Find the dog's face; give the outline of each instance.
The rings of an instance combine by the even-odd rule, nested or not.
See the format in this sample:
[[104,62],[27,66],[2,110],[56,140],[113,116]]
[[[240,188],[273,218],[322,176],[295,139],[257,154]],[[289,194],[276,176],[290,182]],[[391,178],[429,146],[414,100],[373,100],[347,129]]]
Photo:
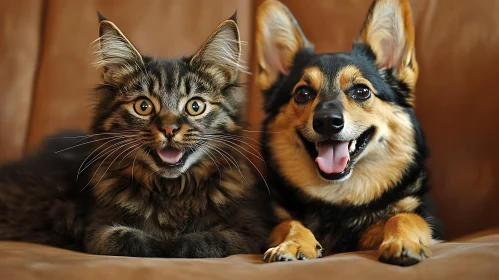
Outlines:
[[266,138],[271,160],[280,174],[292,184],[311,196],[336,203],[359,205],[372,201],[402,180],[404,173],[417,154],[416,140],[419,135],[413,113],[413,94],[418,72],[414,49],[414,33],[408,1],[383,0],[375,2],[370,10],[361,34],[350,53],[316,54],[288,9],[278,1],[268,1],[260,6],[257,16],[257,51],[259,66],[258,84],[265,95],[265,108],[268,116],[265,123]]

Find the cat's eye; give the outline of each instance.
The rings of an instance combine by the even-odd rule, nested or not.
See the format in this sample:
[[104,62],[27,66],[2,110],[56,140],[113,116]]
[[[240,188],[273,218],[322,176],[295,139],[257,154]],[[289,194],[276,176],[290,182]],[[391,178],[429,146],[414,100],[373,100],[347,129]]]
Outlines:
[[134,105],[134,108],[137,114],[144,116],[150,115],[152,112],[154,107],[151,101],[145,98],[143,98],[138,100],[137,100]]
[[365,85],[357,85],[352,88],[351,93],[352,98],[363,101],[369,99],[371,96],[371,92],[370,88]]
[[206,105],[205,101],[199,98],[194,98],[190,100],[189,100],[186,105],[186,111],[189,115],[193,116],[197,116],[201,114],[205,111],[206,107]]
[[314,99],[316,95],[315,91],[308,87],[304,86],[297,88],[294,98],[296,103],[303,104],[308,102],[309,101]]

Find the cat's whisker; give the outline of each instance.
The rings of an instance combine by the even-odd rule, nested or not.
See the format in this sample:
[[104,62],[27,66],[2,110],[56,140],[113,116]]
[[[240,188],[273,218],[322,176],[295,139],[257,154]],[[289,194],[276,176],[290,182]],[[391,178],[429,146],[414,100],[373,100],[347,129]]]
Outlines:
[[203,134],[206,136],[219,136],[224,137],[237,139],[241,139],[241,138],[249,140],[255,142],[255,144],[261,147],[263,147],[263,144],[262,144],[257,140],[253,138],[248,136],[241,135],[229,134],[224,133],[220,134]]
[[70,146],[72,147],[65,148],[61,150],[56,151],[55,153],[58,153],[66,151],[77,147],[92,143],[100,141],[114,138],[119,137],[117,138],[135,137],[135,135],[121,135],[119,136],[114,136],[103,138],[96,139],[88,142],[82,143],[76,145]]
[[[88,183],[83,187],[83,189],[87,189],[85,188],[91,183],[102,166],[105,161],[115,152],[129,144],[125,144],[125,146],[119,146],[114,149],[111,151],[107,153],[107,155],[102,161],[96,169],[93,175],[90,179]],[[96,185],[98,184],[94,184],[94,188]],[[99,181],[100,183],[100,180]]]
[[272,132],[268,131],[254,130],[242,130],[243,132],[250,133],[263,133],[263,132],[271,134],[279,134],[284,132]]
[[[80,167],[78,171],[78,175],[79,175],[90,166],[95,162],[105,155],[108,154],[108,150],[118,146],[127,144],[138,141],[136,138],[134,139],[126,139],[119,142],[115,143],[104,149],[100,152],[91,160],[89,160],[87,164],[82,168],[82,167],[87,159],[86,158],[80,166]],[[98,150],[103,146],[113,141],[114,140],[111,140],[107,142],[98,147],[93,153]],[[86,157],[88,158],[90,155]]]
[[229,158],[218,150],[219,149],[215,147],[210,145],[208,144],[210,143],[205,142],[209,148],[211,146],[211,148],[217,152],[217,153],[221,155],[223,159],[224,159],[231,170],[232,170],[232,166],[231,163],[235,165]]
[[[237,141],[241,143],[246,145],[258,154],[261,160],[263,161],[263,157],[260,153],[259,149],[251,144],[241,139],[228,137],[224,137],[214,136],[216,137],[212,137],[212,139],[223,140],[227,141],[233,144],[238,145],[235,143],[231,141]],[[255,156],[257,155],[252,154]],[[241,145],[240,147],[242,148]]]
[[[229,160],[234,166],[236,168],[239,170],[240,170],[240,168],[237,162],[230,154],[223,150],[207,142],[205,142],[205,144],[208,148],[209,147],[217,152],[227,160],[225,161]],[[232,168],[230,164],[228,165]]]
[[[95,149],[86,157],[80,165],[77,171],[76,180],[78,180],[80,175],[89,167],[96,161],[104,155],[107,154],[107,150],[129,141],[133,141],[133,139],[129,139],[125,140],[121,139],[114,139],[106,142]],[[122,141],[114,144],[113,144],[106,148],[101,151],[92,158],[91,157],[104,146],[116,141],[116,140],[120,140]]]
[[[251,159],[250,159],[242,152],[234,146],[227,143],[221,141],[215,140],[215,142],[217,142],[226,146],[232,149],[240,154],[247,159],[250,164],[253,165],[253,166],[260,175],[260,176],[264,182],[270,194],[270,189],[263,175]],[[204,139],[207,140],[211,140],[213,141],[215,139]]]
[[251,144],[241,139],[236,138],[220,137],[209,137],[210,139],[214,139],[218,140],[227,141],[231,143],[232,144],[239,144],[243,146],[246,146],[257,154],[261,157],[263,158],[260,153],[260,149],[254,145]]
[[153,175],[159,172],[161,170],[159,169],[157,170],[156,170],[152,172],[147,176],[144,178],[144,182],[146,180]]
[[[138,149],[142,146],[141,145],[140,143],[136,144],[132,144],[132,146],[125,149],[113,159],[113,161],[109,164],[107,168],[97,183],[94,184],[94,187],[98,185],[104,177],[109,170],[113,164],[120,156],[121,155],[127,151],[131,149],[133,150],[134,148]],[[126,144],[129,145],[131,144]]]
[[[231,148],[236,151],[248,160],[248,161],[256,170],[257,171],[264,182],[270,194],[270,189],[262,173],[261,172],[253,162],[245,154],[235,147],[226,143],[220,141],[219,143],[223,144]],[[211,139],[212,141],[215,139]],[[264,160],[262,159],[261,159],[262,161]]]
[[214,163],[218,170],[220,178],[220,184],[222,180],[221,174],[221,171],[217,163],[217,162],[204,147],[200,146],[197,147],[204,153],[210,157],[210,158]]
[[227,152],[222,149],[219,148],[208,143],[206,143],[207,146],[216,151],[220,153],[222,152],[227,154],[227,155],[231,160],[241,176],[243,180],[244,183],[245,181],[248,185],[249,183],[246,178],[245,178],[239,165],[235,159]]
[[[210,152],[211,155],[215,158],[219,165],[223,166],[225,169],[226,171],[227,169],[227,167],[218,161],[217,157],[213,154]],[[196,147],[206,147],[205,145],[201,144],[198,144],[194,147],[198,146]],[[230,168],[230,164],[228,164],[229,166]],[[226,158],[224,157],[223,157],[224,159]],[[209,153],[209,148],[208,151]],[[204,143],[206,143],[205,141]],[[227,163],[227,160],[226,161]]]
[[237,144],[230,140],[220,139],[211,138],[209,140],[220,143],[223,143],[230,147],[233,147],[234,149],[234,146],[238,147],[248,153],[256,157],[263,162],[264,162],[264,160],[261,154],[257,151],[258,155],[246,149],[242,146],[238,144]]
[[89,134],[77,136],[70,136],[52,137],[47,137],[47,139],[51,139],[55,140],[60,139],[67,139],[84,138],[88,138],[96,136],[107,135],[123,135],[123,133],[119,133],[122,132],[140,132],[140,130],[121,130],[123,131],[117,132],[109,132],[103,133]]
[[[82,173],[79,171],[81,170],[83,166],[92,155],[99,150],[104,146],[113,142],[117,140],[123,140],[123,138],[127,138],[128,137],[112,137],[114,138],[109,138],[111,139],[102,144],[91,152],[84,160],[80,166],[78,170],[78,174]],[[124,141],[129,140],[127,139]],[[103,152],[106,150],[102,151]]]
[[[127,157],[132,153],[138,149],[135,149],[131,151],[123,157],[122,158],[118,164],[118,166],[120,166],[123,160]],[[143,145],[140,146],[143,147]]]
[[[132,173],[131,178],[132,176],[131,180],[132,178],[132,184],[133,186],[134,174],[134,170],[135,162],[139,153],[136,153],[136,157],[135,155],[132,165],[132,171],[131,171]],[[150,154],[150,150],[149,151],[148,149],[147,154]],[[144,152],[141,150],[139,150],[139,152]]]
[[87,135],[83,138],[73,143],[73,145],[77,144],[86,139],[94,137],[103,136],[107,136],[111,135],[118,136],[131,136],[134,134],[140,132],[137,130],[123,130],[121,131],[113,132],[99,133]]

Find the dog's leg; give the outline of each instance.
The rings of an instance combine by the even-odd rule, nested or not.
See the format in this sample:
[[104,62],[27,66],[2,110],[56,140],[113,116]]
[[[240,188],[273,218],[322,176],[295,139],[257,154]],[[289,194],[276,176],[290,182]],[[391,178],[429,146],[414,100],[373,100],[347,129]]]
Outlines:
[[264,255],[263,260],[267,262],[287,261],[296,260],[302,260],[318,258],[322,257],[322,247],[312,232],[298,221],[290,220],[281,223],[273,229],[270,239],[270,249],[268,249]]
[[427,222],[419,215],[411,213],[405,213],[403,214],[398,214],[388,219],[384,227],[384,237],[379,249],[379,259],[383,262],[403,266],[408,266],[416,264],[430,256],[430,251],[428,247],[432,243],[431,230]]

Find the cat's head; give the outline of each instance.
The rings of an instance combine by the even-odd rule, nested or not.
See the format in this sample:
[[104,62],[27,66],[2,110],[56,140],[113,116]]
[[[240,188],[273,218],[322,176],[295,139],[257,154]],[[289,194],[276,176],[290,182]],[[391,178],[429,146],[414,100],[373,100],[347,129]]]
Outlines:
[[240,133],[245,99],[244,92],[237,83],[238,72],[246,70],[241,64],[241,44],[238,26],[235,15],[220,24],[196,53],[191,57],[179,59],[159,59],[143,56],[111,21],[99,16],[100,24],[96,65],[103,69],[102,83],[97,89],[97,104],[92,125],[92,132],[115,142],[106,142],[110,153],[114,148],[115,154],[109,158],[116,158],[127,163],[140,164],[146,166],[159,176],[166,178],[176,178],[196,165],[201,165],[213,160],[210,156],[210,146],[216,146],[217,141],[225,136]]

